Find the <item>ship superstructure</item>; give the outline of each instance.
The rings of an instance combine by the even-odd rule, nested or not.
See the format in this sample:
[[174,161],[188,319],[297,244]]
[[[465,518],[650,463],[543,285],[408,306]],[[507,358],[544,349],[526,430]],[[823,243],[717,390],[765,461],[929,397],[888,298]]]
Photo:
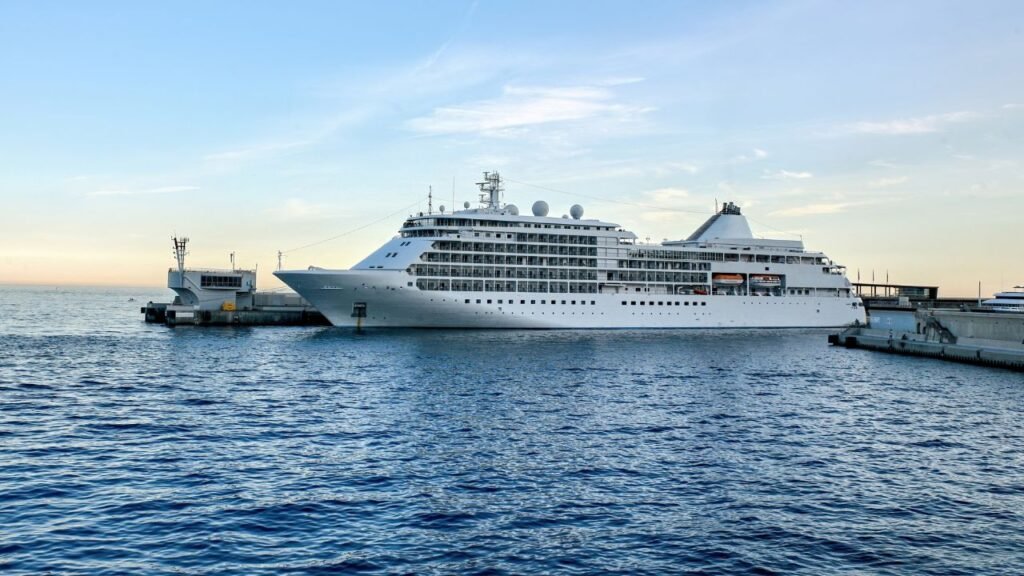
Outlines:
[[984,308],[999,312],[1011,312],[1024,313],[1024,286],[1015,286],[1013,291],[997,292],[992,299],[986,300],[980,304]]
[[497,173],[489,172],[480,183],[480,206],[452,212],[420,213],[405,220],[398,235],[349,270],[310,269],[274,272],[279,278],[312,303],[336,326],[508,328],[684,328],[707,327],[836,327],[865,321],[865,311],[841,267],[819,252],[806,251],[801,240],[755,239],[739,207],[729,202],[686,239],[652,244],[639,242],[636,235],[611,222],[583,218],[583,207],[574,204],[566,217],[551,217],[546,202],[535,202],[531,215],[521,215],[515,205],[502,203],[503,182]]

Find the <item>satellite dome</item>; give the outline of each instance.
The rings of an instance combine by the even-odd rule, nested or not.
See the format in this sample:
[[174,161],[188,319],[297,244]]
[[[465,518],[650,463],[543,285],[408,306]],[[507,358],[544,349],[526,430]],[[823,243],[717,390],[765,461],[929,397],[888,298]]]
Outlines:
[[444,205],[440,205],[439,208],[440,212],[443,214],[445,210],[445,206]]
[[532,207],[532,211],[534,216],[543,217],[547,216],[549,211],[549,206],[545,201],[539,200],[534,203]]
[[513,204],[508,204],[504,207],[508,213],[512,215],[519,215],[519,210],[517,206]]
[[570,215],[573,217],[571,218],[579,220],[583,216],[584,210],[582,206],[578,204],[574,204],[570,209]]
[[464,203],[464,207],[465,209],[469,209],[470,207],[470,202],[466,201]]

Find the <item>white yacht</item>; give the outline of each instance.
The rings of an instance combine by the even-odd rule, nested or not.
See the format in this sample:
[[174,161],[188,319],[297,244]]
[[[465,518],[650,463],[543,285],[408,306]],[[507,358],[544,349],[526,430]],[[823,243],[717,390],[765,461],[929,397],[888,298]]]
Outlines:
[[1024,312],[1024,286],[1015,286],[1013,291],[1008,291],[996,293],[992,299],[986,300],[981,303],[982,307],[999,312]]
[[864,308],[845,275],[845,268],[830,261],[823,253],[805,250],[801,240],[755,239],[739,207],[729,202],[686,239],[652,244],[638,242],[636,235],[611,222],[583,218],[583,207],[574,204],[566,217],[551,217],[546,202],[535,202],[531,215],[521,215],[515,205],[502,203],[503,184],[498,173],[484,173],[478,207],[446,213],[444,208],[408,217],[395,237],[347,271],[318,268],[276,271],[275,275],[309,301],[336,326],[381,327],[573,329],[582,328],[717,328],[838,327],[866,321]]

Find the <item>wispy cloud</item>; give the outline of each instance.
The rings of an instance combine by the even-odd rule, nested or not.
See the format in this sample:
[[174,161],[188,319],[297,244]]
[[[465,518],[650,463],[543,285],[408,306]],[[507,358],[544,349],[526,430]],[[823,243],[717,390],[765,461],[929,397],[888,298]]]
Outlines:
[[471,102],[460,105],[436,108],[430,115],[413,119],[407,123],[412,130],[428,134],[451,134],[468,133],[491,134],[507,130],[559,122],[575,121],[604,116],[624,120],[631,116],[644,113],[650,109],[627,106],[615,102],[613,93],[606,88],[594,86],[538,87],[506,86],[501,97]]
[[97,190],[86,194],[91,197],[116,196],[128,196],[149,195],[179,193],[198,191],[200,187],[183,185],[184,186],[167,186],[155,188],[141,189],[109,189]]
[[877,159],[869,162],[868,163],[870,166],[886,168],[894,168],[898,166],[896,163],[886,160],[881,159]]
[[764,150],[759,148],[753,148],[749,153],[745,153],[735,156],[729,160],[729,163],[738,164],[764,159],[768,157],[768,153]]
[[835,202],[829,203],[806,204],[774,211],[769,215],[783,217],[797,217],[813,215],[834,214],[844,212],[850,208],[863,204],[856,202]]
[[640,83],[647,79],[643,77],[610,77],[612,78],[607,78],[597,83],[598,85],[605,86],[617,86]]
[[905,183],[910,179],[906,176],[899,176],[901,177],[882,178],[869,182],[867,187],[876,189],[894,186]]
[[661,204],[669,204],[682,199],[690,199],[690,193],[687,189],[672,187],[666,187],[647,192],[646,196],[653,202]]
[[267,214],[283,220],[298,221],[304,221],[319,220],[336,217],[336,214],[331,205],[320,203],[315,203],[299,198],[288,198],[283,204],[269,208],[263,211]]
[[370,117],[373,112],[371,106],[356,106],[341,113],[304,121],[305,127],[287,136],[272,137],[260,142],[227,150],[207,154],[202,158],[209,163],[234,163],[272,157],[285,152],[295,151],[321,143],[333,136],[344,128],[360,123]]
[[802,171],[797,172],[785,170],[768,171],[766,170],[762,176],[763,179],[779,180],[796,179],[809,179],[813,177],[812,172]]
[[843,133],[891,135],[902,135],[932,133],[941,131],[951,124],[962,123],[978,118],[979,113],[968,111],[960,111],[948,113],[883,121],[864,121],[841,125],[836,132]]
[[656,175],[665,175],[677,172],[684,172],[693,175],[701,171],[698,165],[688,162],[668,162],[658,166],[656,166],[654,170]]
[[235,149],[212,153],[205,155],[203,160],[210,161],[229,161],[242,160],[269,155],[278,152],[300,148],[311,144],[313,140],[297,140],[281,142],[260,144]]

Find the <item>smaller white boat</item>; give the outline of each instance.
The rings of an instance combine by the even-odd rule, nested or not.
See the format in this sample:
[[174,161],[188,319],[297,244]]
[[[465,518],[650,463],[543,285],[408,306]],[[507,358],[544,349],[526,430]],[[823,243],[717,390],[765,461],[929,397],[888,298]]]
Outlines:
[[1013,291],[997,292],[993,298],[982,302],[982,307],[997,312],[1013,312],[1024,313],[1024,286],[1015,286]]

